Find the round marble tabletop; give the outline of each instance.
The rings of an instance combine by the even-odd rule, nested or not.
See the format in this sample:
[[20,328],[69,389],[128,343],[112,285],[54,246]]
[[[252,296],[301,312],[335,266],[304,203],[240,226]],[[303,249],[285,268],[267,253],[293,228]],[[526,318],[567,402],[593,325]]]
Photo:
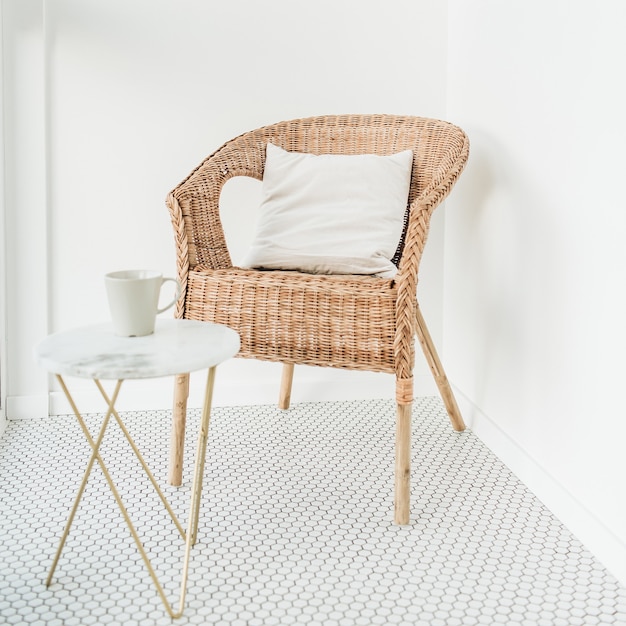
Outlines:
[[51,334],[35,348],[36,361],[45,369],[55,374],[94,379],[137,379],[161,377],[186,373],[214,366],[236,355],[240,346],[240,339],[235,331],[225,326],[201,321],[165,319],[157,321],[154,333],[143,337],[122,337],[115,335],[110,324],[97,325]]

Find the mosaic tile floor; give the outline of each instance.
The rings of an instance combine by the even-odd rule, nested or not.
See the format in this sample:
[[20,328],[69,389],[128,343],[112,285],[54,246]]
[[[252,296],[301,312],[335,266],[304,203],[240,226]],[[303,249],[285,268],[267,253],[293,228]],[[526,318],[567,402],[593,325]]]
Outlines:
[[[392,525],[394,404],[388,400],[300,404],[285,413],[271,406],[215,409],[212,418],[198,543],[192,552],[185,614],[176,624],[270,625],[299,624],[340,625],[409,624],[439,626],[486,624],[520,624],[528,626],[626,625],[626,591],[472,433],[454,433],[437,398],[420,398],[415,403],[411,526]],[[171,625],[99,469],[95,469],[49,590],[43,583],[89,453],[82,433],[72,417],[11,422],[0,443],[0,624],[85,625],[92,624]],[[182,543],[160,505],[115,426],[103,453],[171,600],[177,600]],[[160,481],[165,482],[169,427],[168,412],[125,413],[126,423]],[[189,417],[184,487],[165,489],[175,509],[185,520],[198,411]],[[96,425],[99,416],[89,416],[89,424]]]

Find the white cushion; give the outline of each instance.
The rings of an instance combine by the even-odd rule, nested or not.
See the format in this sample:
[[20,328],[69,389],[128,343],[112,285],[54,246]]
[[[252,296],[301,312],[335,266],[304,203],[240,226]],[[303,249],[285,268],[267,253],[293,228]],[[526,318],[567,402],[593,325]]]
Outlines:
[[407,208],[413,153],[409,150],[386,156],[372,155],[318,155],[288,152],[268,142],[262,189],[262,198],[253,242],[241,266],[247,268],[283,269],[326,274],[373,274],[391,279],[397,271],[391,260],[397,248],[402,232],[404,215]]

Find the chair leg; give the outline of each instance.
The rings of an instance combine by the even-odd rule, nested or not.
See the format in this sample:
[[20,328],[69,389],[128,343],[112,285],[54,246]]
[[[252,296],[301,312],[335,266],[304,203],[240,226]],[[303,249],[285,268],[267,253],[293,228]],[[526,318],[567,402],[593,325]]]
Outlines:
[[294,368],[294,364],[288,363],[283,364],[281,386],[279,396],[278,407],[285,410],[289,408],[290,404],[291,393]]
[[454,430],[461,432],[466,428],[452,390],[446,375],[419,307],[417,303],[416,310],[416,330],[418,338],[439,390]]
[[397,403],[397,410],[396,435],[395,485],[394,524],[403,525],[409,524],[410,514],[410,468],[411,446],[411,425],[412,403],[406,404]]
[[189,393],[189,373],[179,375],[175,377],[174,399],[172,422],[168,479],[169,484],[179,487],[182,483],[182,476],[185,436],[186,419],[187,401]]

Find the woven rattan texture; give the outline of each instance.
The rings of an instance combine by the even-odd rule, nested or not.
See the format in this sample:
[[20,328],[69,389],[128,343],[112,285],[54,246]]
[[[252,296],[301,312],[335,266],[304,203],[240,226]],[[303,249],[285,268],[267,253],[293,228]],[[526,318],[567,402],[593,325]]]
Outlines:
[[[397,400],[410,402],[412,395],[416,293],[418,271],[432,212],[448,194],[465,166],[470,145],[462,129],[443,121],[417,117],[382,115],[348,115],[318,117],[288,121],[248,132],[228,142],[199,165],[167,198],[175,234],[178,274],[184,289],[177,307],[177,317],[226,323],[242,334],[242,356],[277,361],[395,373],[403,396]],[[405,231],[395,256],[399,270],[395,280],[346,276],[323,277],[293,272],[245,271],[232,266],[219,215],[219,196],[226,181],[235,176],[249,176],[262,180],[266,145],[269,141],[287,150],[320,154],[389,154],[411,148],[414,157]]]
[[241,270],[205,270],[201,268],[189,272],[186,308],[188,318],[214,321],[238,329],[242,345],[240,356],[315,365],[324,365],[354,369],[394,372],[393,347],[396,291],[391,281],[367,277],[347,277],[297,274],[295,280],[292,272]]

